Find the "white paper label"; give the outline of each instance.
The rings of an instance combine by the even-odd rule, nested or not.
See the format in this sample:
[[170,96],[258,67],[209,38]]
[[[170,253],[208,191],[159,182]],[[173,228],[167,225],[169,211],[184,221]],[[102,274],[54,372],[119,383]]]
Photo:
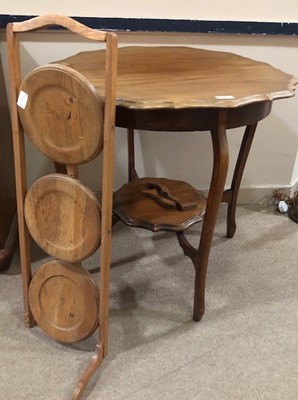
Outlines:
[[221,95],[219,96],[215,96],[215,98],[219,100],[234,99],[234,96],[230,95]]
[[20,91],[18,98],[17,105],[23,109],[25,109],[27,102],[28,98],[28,94],[23,91]]

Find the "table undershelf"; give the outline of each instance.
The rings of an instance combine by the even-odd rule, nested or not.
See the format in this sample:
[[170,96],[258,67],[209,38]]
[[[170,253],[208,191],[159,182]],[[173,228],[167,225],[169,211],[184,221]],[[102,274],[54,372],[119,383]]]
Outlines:
[[[114,194],[114,214],[126,224],[133,227],[141,227],[155,232],[160,231],[165,231],[180,232],[185,230],[196,223],[202,221],[206,208],[206,200],[203,195],[189,184],[185,182],[163,178],[141,178],[136,181],[125,184]],[[164,195],[154,196],[154,187],[160,187],[167,193]]]

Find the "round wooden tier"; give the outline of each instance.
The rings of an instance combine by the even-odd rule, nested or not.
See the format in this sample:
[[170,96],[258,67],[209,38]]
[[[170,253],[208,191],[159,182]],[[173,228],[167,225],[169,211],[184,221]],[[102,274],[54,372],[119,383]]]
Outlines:
[[75,265],[61,261],[54,260],[44,264],[37,269],[30,283],[29,292],[29,301],[31,310],[36,321],[43,331],[56,340],[66,343],[73,343],[84,339],[88,337],[94,332],[98,325],[99,294],[99,290],[90,273],[79,264]]
[[25,217],[28,229],[33,238],[40,247],[49,254],[59,259],[71,262],[78,262],[90,256],[96,251],[100,244],[101,208],[99,203],[91,191],[78,180],[67,175],[59,174],[50,174],[39,179],[29,188],[25,200]]
[[[164,178],[142,178],[137,181],[126,184],[117,191],[114,196],[114,213],[126,224],[130,226],[146,228],[152,231],[167,231],[180,232],[201,221],[204,215],[206,206],[206,201],[200,193],[188,183],[182,181],[172,180]],[[148,196],[148,192],[152,186],[158,186],[164,189],[166,188],[169,195],[182,205],[180,209],[172,204],[167,204],[167,198],[163,198],[162,203],[159,198]],[[182,210],[184,204],[186,204],[185,210]]]
[[45,155],[55,161],[64,164],[77,164],[86,163],[98,155],[102,148],[103,140],[103,105],[99,98],[99,94],[85,77],[67,66],[53,64],[39,67],[30,72],[24,79],[20,88],[20,93],[18,103],[18,112],[25,131],[35,146]]

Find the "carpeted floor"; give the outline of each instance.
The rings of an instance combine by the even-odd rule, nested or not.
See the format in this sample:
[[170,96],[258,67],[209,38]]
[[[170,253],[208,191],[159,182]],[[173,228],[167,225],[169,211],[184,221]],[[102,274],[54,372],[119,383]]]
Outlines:
[[[119,223],[114,227],[110,301],[110,340],[109,353],[87,388],[83,399],[90,400],[298,400],[298,225],[286,216],[264,206],[238,206],[237,211],[237,230],[234,239],[225,238],[225,209],[223,205],[218,222],[209,263],[206,298],[206,314],[199,324],[192,321],[193,284],[194,272],[190,260],[184,256],[175,236],[167,233],[152,234],[145,230],[131,229]],[[63,400],[70,399],[73,389],[92,356],[96,340],[96,334],[84,342],[69,346],[60,344],[49,338],[37,327],[30,329],[24,327],[23,320],[21,277],[17,251],[11,267],[0,275],[0,400],[36,399]],[[83,264],[98,277],[99,255],[95,255]],[[43,263],[46,256],[34,246],[34,268]],[[191,229],[188,236],[194,245],[197,240],[199,226]]]

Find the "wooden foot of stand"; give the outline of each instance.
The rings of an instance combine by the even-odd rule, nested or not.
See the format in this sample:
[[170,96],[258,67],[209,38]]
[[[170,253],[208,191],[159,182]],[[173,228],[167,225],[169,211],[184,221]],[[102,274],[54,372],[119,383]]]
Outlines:
[[71,400],[76,400],[80,399],[84,392],[91,378],[101,363],[103,359],[103,348],[102,344],[97,344],[96,347],[95,353],[92,358],[92,359],[76,387],[72,395]]

